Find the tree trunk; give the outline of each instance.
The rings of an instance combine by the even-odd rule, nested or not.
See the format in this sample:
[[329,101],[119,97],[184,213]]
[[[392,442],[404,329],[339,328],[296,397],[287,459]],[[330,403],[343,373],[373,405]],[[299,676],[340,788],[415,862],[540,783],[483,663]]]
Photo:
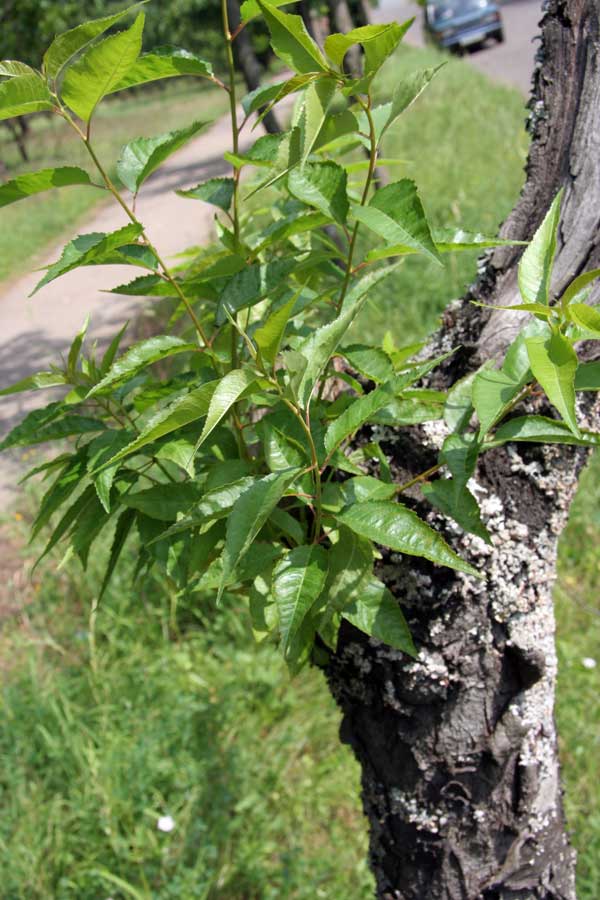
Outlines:
[[355,26],[356,27],[363,27],[370,24],[370,9],[367,0],[350,0],[349,5],[350,13]]
[[[262,69],[254,51],[247,28],[243,28],[236,37],[233,45],[236,63],[244,78],[249,92],[259,88],[261,81]],[[228,15],[230,29],[233,34],[240,25],[240,8],[237,0],[227,0]],[[262,121],[267,133],[279,133],[281,129],[275,113],[272,109],[264,117]]]
[[[490,547],[429,511],[428,520],[445,529],[447,541],[486,576],[483,582],[387,551],[378,572],[405,608],[419,652],[416,662],[344,624],[328,670],[329,685],[343,712],[342,739],[351,745],[363,768],[363,805],[370,824],[370,853],[379,899],[417,900],[574,900],[574,854],[566,839],[553,712],[556,663],[552,593],[558,540],[587,454],[582,449],[517,443],[485,454],[477,470],[475,488],[494,544]],[[501,231],[507,237],[526,239],[536,230],[559,186],[565,189],[553,288],[558,291],[581,270],[600,266],[600,97],[598,0],[549,0],[543,20],[529,124],[533,139],[522,196]],[[436,376],[435,386],[446,387],[487,359],[499,356],[522,326],[523,313],[493,312],[471,305],[472,298],[498,305],[517,303],[517,248],[496,249],[469,295],[446,309],[443,326],[430,349],[461,347]],[[376,435],[401,481],[433,463],[445,432],[439,423],[409,430],[377,429]],[[599,428],[599,407],[591,400],[579,404],[586,427]],[[412,503],[425,510],[420,493],[415,487]],[[540,411],[539,399],[518,411]]]

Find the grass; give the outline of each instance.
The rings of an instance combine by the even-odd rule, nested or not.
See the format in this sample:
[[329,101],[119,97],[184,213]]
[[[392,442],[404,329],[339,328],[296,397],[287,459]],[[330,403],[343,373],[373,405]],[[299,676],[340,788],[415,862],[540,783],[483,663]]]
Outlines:
[[[566,789],[565,797],[568,821],[578,853],[578,900],[595,900],[600,894],[600,786],[598,780],[598,760],[600,756],[600,601],[600,455],[597,454],[583,476],[571,512],[569,525],[561,537],[558,568],[559,576],[555,591],[557,620],[557,639],[559,670],[556,714],[558,723]],[[596,661],[596,668],[586,668],[582,660]]]
[[[98,155],[112,173],[123,145],[134,137],[149,136],[181,127],[195,120],[213,121],[227,110],[227,97],[218,87],[199,85],[195,78],[191,85],[188,80],[178,84],[170,83],[162,89],[107,101],[101,106],[94,121],[93,142]],[[22,203],[17,203],[2,210],[2,227],[0,231],[0,282],[39,264],[41,255],[48,245],[70,238],[80,222],[94,206],[105,201],[107,195],[102,191],[87,187],[71,187],[37,195]],[[79,165],[91,172],[90,159],[80,140],[58,117],[34,116],[31,120],[31,136],[27,144],[31,160],[27,163],[21,162],[15,146],[3,128],[0,132],[0,157],[8,167],[10,177],[40,168],[65,165]]]
[[[95,665],[90,667],[89,606],[102,564],[102,550],[85,576],[68,560],[58,573],[51,562],[36,578],[27,607],[5,623],[0,636],[2,675],[0,732],[0,900],[141,900],[267,900],[360,899],[372,896],[372,881],[365,864],[366,834],[358,799],[359,775],[354,759],[338,742],[339,715],[318,672],[308,671],[292,682],[274,649],[251,642],[243,603],[213,619],[203,610],[182,610],[182,633],[172,633],[170,611],[159,590],[131,591],[125,571],[114,582],[97,618]],[[513,91],[493,86],[462,63],[456,60],[394,132],[387,152],[412,159],[405,172],[419,181],[424,202],[436,225],[453,223],[483,231],[493,231],[517,196],[526,144],[520,130],[524,116],[521,99]],[[567,814],[580,854],[578,882],[579,900],[597,900],[600,884],[600,790],[596,771],[600,738],[600,668],[586,669],[581,660],[599,657],[600,613],[597,600],[600,576],[600,458],[587,471],[561,544],[557,587],[559,671],[558,716],[565,769]],[[448,299],[459,294],[476,269],[473,258],[455,257],[442,272],[410,258],[391,292],[376,299],[358,330],[379,334],[391,326],[405,342],[424,334]],[[406,49],[398,66],[432,64],[436,53]],[[136,127],[123,108],[123,130],[141,134],[144,119],[154,119],[140,108]],[[159,816],[172,815],[176,827],[168,834],[156,829]],[[116,110],[110,111],[107,130],[118,125]],[[7,230],[21,235],[26,219]],[[66,221],[56,211],[56,229]],[[180,123],[161,121],[163,130]]]
[[[95,667],[88,665],[89,633],[88,602],[99,576],[98,559],[84,578],[69,566],[58,579],[51,567],[42,575],[35,598],[22,622],[9,625],[3,636],[3,655],[10,669],[4,673],[0,722],[0,896],[5,900],[99,900],[106,897],[247,900],[339,898],[354,900],[371,895],[371,879],[366,866],[366,838],[358,801],[358,772],[349,752],[337,742],[338,714],[316,670],[291,683],[284,664],[270,646],[252,646],[244,603],[218,617],[190,614],[184,635],[169,636],[170,614],[157,591],[136,595],[121,575],[104,603],[97,623]],[[177,824],[170,834],[156,830],[159,815],[171,815]],[[132,549],[129,572],[135,563]]]

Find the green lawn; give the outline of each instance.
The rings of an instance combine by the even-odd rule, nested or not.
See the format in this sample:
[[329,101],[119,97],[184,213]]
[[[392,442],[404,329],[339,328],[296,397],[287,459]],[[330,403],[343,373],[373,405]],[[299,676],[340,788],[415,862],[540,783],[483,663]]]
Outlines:
[[[116,97],[104,103],[95,117],[93,134],[95,150],[112,173],[122,145],[136,136],[150,136],[177,128],[196,120],[212,121],[225,112],[228,105],[227,96],[218,88],[187,79],[178,84],[170,83],[161,90],[148,91],[124,98]],[[18,203],[2,210],[2,227],[0,231],[0,282],[40,264],[41,256],[48,245],[72,236],[78,224],[97,203],[106,202],[104,192],[90,187],[71,187],[31,197],[26,203]],[[64,121],[56,117],[30,116],[31,134],[28,144],[30,163],[22,163],[6,129],[0,129],[0,158],[9,167],[9,177],[50,166],[77,165],[93,171],[88,154],[81,142]]]
[[[131,589],[126,571],[115,578],[96,620],[94,667],[90,666],[90,608],[107,544],[96,553],[86,576],[68,559],[57,572],[58,557],[35,573],[32,589],[20,590],[16,600],[29,602],[22,615],[6,620],[0,638],[2,674],[0,732],[0,900],[186,900],[200,897],[209,900],[361,900],[372,895],[372,882],[365,863],[366,835],[358,798],[359,774],[350,752],[338,742],[339,716],[319,672],[309,670],[291,682],[274,648],[252,644],[243,603],[216,616],[212,608],[179,610],[177,631],[165,591]],[[404,170],[420,182],[424,201],[435,222],[492,231],[512,205],[520,187],[525,147],[523,101],[509,89],[494,87],[460,61],[451,61],[436,84],[392,135],[388,152],[411,160]],[[586,474],[561,549],[557,591],[560,668],[558,712],[567,787],[569,819],[580,854],[579,899],[598,900],[600,883],[600,791],[597,770],[600,736],[600,667],[586,669],[583,658],[600,658],[600,613],[597,602],[600,577],[599,460]],[[430,328],[441,308],[475,274],[476,260],[457,256],[444,271],[408,259],[393,289],[374,301],[360,327],[379,334],[391,326],[402,343]],[[139,106],[135,126],[126,110],[109,110],[106,132],[124,128],[115,146],[155,117]],[[389,73],[390,82],[405,66],[429,64],[431,51],[405,50]],[[6,528],[24,545],[25,528],[33,502],[25,499]],[[185,94],[178,119],[161,120],[161,131],[186,120],[195,101]],[[158,818],[169,815],[176,825],[169,833],[157,829]],[[14,221],[8,230],[22,241],[25,219]],[[65,225],[65,210],[55,209],[57,230]]]

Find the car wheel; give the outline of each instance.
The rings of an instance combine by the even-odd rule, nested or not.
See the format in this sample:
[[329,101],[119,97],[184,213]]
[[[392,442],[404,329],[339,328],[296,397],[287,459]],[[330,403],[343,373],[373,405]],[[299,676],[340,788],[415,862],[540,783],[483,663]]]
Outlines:
[[503,43],[505,39],[503,29],[500,29],[496,31],[494,35],[498,43]]

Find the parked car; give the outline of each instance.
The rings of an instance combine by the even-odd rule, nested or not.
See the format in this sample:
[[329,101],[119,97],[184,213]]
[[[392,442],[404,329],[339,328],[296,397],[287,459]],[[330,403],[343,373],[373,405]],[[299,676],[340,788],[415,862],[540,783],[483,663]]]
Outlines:
[[424,26],[427,38],[442,47],[459,52],[472,45],[483,43],[489,37],[501,43],[504,39],[504,34],[501,13],[497,4],[491,0],[431,0],[425,5],[424,16]]

